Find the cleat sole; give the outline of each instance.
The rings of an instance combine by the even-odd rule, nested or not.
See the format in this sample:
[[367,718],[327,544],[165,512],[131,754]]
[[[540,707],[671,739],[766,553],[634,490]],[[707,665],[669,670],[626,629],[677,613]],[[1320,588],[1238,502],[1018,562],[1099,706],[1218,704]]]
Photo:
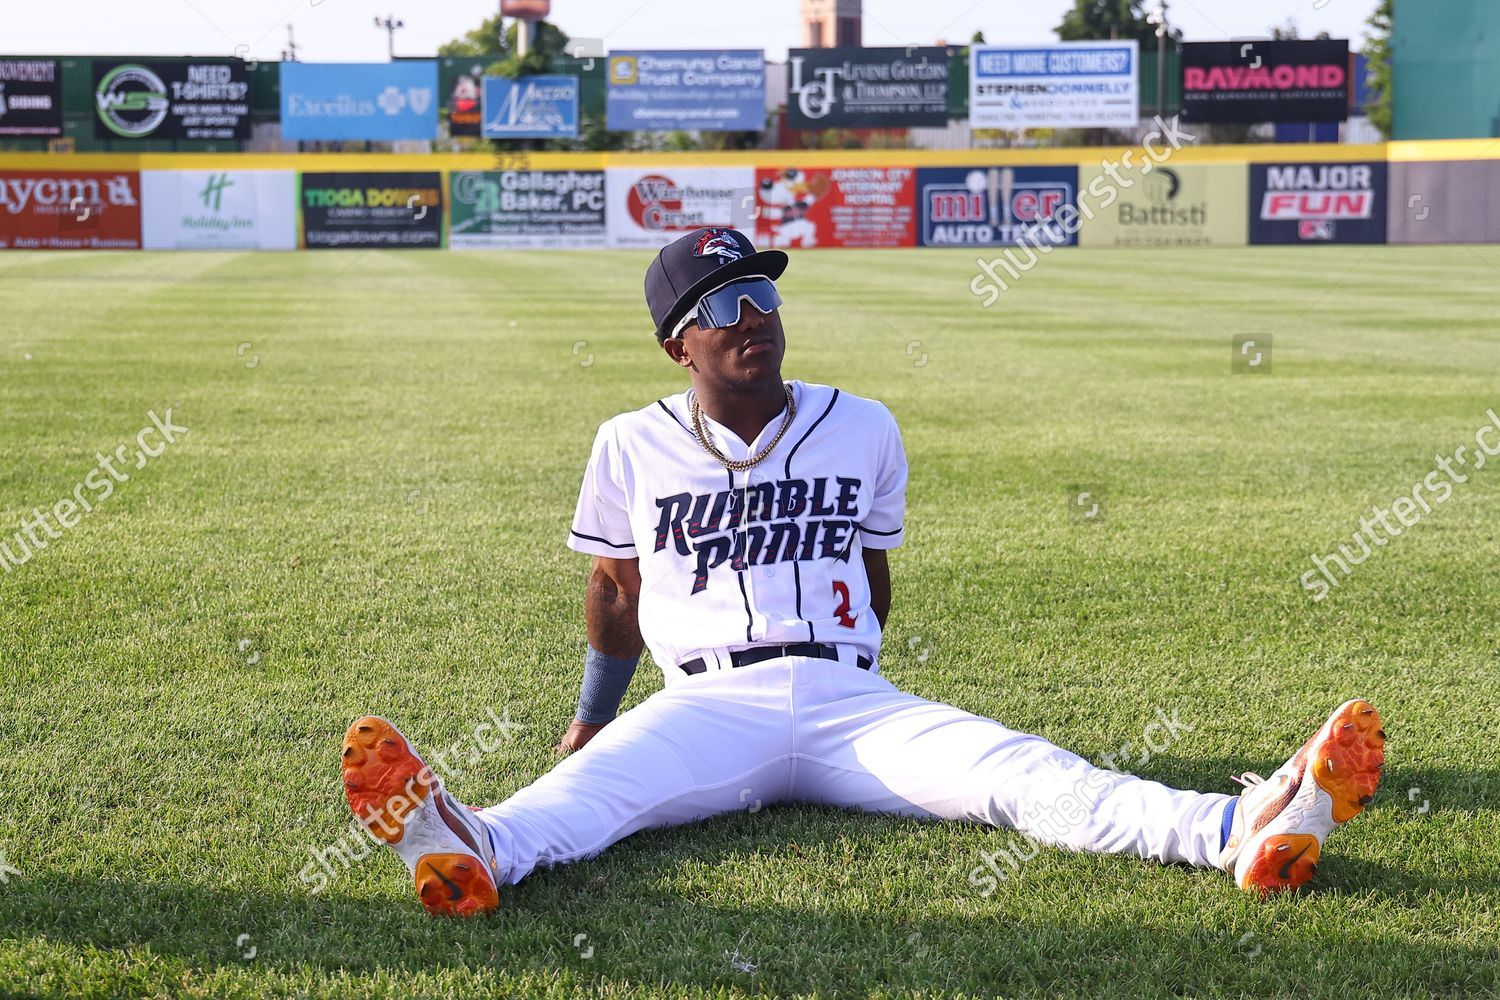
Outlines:
[[1265,895],[1298,889],[1316,873],[1320,847],[1318,838],[1311,834],[1284,834],[1267,838],[1259,847],[1255,857],[1243,871],[1239,880],[1240,888]]
[[430,854],[420,857],[414,872],[414,884],[423,905],[431,915],[468,917],[492,911],[498,906],[498,891],[485,866],[478,858],[463,854]]
[[1385,735],[1378,713],[1367,701],[1355,700],[1345,704],[1331,717],[1310,753],[1312,774],[1319,787],[1332,798],[1334,822],[1341,824],[1349,821],[1374,799],[1383,767]]
[[394,726],[379,717],[364,717],[351,724],[344,740],[341,765],[346,796],[352,811],[373,837],[387,844],[398,844],[404,836],[406,820],[429,796],[434,776]]

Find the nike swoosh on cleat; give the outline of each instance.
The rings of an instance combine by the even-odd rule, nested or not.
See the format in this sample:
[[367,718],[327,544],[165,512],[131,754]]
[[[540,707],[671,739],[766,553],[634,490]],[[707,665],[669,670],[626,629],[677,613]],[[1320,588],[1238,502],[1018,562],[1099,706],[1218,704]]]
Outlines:
[[1309,850],[1308,846],[1304,846],[1300,852],[1282,865],[1278,872],[1278,877],[1284,881],[1290,878],[1292,866]]
[[451,902],[456,902],[462,898],[463,892],[457,883],[442,874],[433,864],[429,862],[429,868],[443,883],[449,890]]

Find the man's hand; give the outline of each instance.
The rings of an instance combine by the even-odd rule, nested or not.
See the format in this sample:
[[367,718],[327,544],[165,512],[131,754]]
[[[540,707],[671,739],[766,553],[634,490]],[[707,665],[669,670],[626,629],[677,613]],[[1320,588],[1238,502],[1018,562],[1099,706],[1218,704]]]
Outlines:
[[585,745],[603,728],[606,723],[593,724],[574,720],[570,725],[563,738],[554,748],[555,753],[564,755],[580,749]]

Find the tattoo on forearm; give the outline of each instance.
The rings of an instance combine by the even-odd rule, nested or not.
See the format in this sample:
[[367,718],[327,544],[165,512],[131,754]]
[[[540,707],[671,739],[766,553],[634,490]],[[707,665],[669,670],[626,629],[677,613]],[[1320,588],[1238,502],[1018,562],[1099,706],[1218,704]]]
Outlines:
[[603,578],[590,580],[586,597],[586,617],[590,642],[594,648],[607,655],[624,658],[637,656],[641,653],[644,643],[639,629],[637,599],[635,595],[620,591],[611,579]]

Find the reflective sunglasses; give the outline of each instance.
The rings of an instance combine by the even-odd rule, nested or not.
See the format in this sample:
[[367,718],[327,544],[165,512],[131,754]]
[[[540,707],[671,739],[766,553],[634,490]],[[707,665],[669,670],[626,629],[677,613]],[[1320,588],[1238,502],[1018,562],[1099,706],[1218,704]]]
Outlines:
[[741,303],[748,302],[763,315],[768,315],[783,303],[773,282],[768,278],[756,277],[730,283],[706,294],[676,325],[671,335],[672,339],[680,337],[688,324],[695,322],[703,329],[724,329],[734,327],[741,319]]

